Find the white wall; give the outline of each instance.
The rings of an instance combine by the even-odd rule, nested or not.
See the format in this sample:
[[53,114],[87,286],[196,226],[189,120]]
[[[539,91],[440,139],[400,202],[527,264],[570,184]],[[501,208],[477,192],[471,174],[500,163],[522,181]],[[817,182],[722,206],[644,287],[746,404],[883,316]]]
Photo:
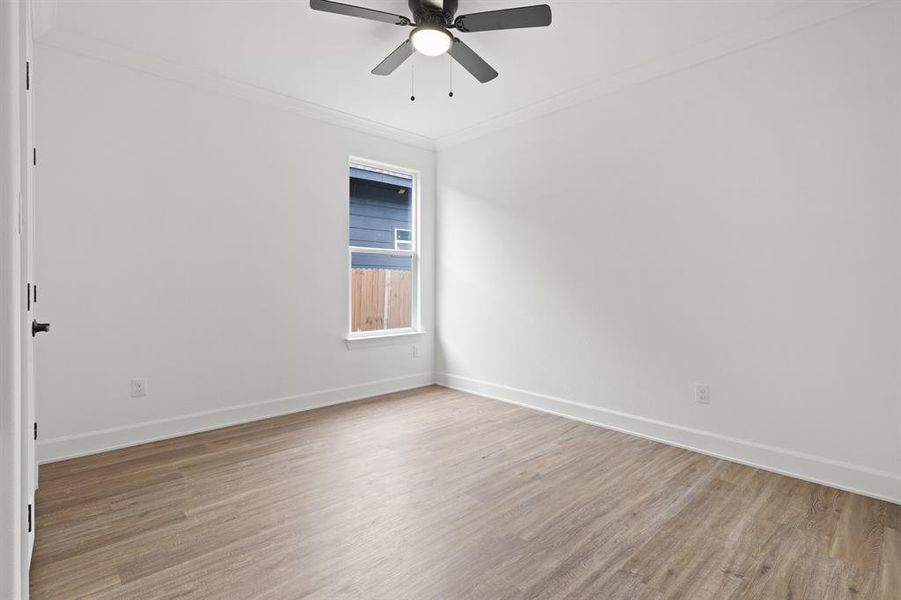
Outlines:
[[[433,366],[434,296],[434,152],[311,119],[304,116],[39,45],[37,58],[37,199],[39,316],[53,325],[38,351],[38,406],[43,460],[431,382]],[[347,327],[347,162],[350,155],[396,164],[422,172],[423,280],[423,323],[428,335],[392,343],[363,342],[348,350],[343,340]],[[129,398],[129,380],[146,377],[150,394],[144,398]],[[413,358],[412,343],[419,344],[419,357]]]
[[[439,152],[438,247],[439,381],[876,495],[901,500],[899,337],[901,328],[901,4],[888,1],[780,39]],[[707,406],[694,403],[694,385],[710,384],[713,402]]]

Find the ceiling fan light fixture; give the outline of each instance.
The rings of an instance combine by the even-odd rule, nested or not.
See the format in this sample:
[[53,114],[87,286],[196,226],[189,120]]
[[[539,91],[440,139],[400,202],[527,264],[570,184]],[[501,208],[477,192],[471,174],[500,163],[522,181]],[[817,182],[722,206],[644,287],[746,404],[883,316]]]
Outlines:
[[552,9],[546,4],[499,9],[456,16],[459,0],[408,0],[412,19],[406,16],[348,4],[333,0],[309,0],[310,7],[314,10],[390,24],[401,27],[414,26],[412,33],[371,71],[373,75],[386,76],[390,75],[416,52],[433,57],[446,53],[481,83],[487,83],[498,76],[497,71],[463,41],[450,32],[478,32],[550,26],[552,19]]
[[447,52],[450,48],[452,44],[452,37],[449,32],[442,28],[425,26],[415,27],[411,34],[410,39],[415,50],[426,56],[438,56]]

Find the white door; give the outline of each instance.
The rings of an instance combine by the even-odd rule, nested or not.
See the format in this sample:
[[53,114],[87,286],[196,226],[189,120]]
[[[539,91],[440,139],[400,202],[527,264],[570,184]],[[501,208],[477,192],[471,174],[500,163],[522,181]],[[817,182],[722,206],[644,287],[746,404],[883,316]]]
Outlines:
[[34,62],[32,57],[31,12],[28,2],[20,13],[21,25],[20,51],[24,80],[20,107],[22,156],[21,190],[22,202],[21,213],[22,225],[21,229],[22,343],[22,373],[21,377],[22,403],[21,417],[22,421],[22,506],[26,508],[26,522],[23,532],[22,548],[24,553],[23,598],[27,598],[27,571],[30,565],[36,526],[35,491],[37,487],[36,424],[35,420],[34,329],[37,293],[34,277],[34,211],[33,207],[34,173],[36,154],[33,139],[33,116]]

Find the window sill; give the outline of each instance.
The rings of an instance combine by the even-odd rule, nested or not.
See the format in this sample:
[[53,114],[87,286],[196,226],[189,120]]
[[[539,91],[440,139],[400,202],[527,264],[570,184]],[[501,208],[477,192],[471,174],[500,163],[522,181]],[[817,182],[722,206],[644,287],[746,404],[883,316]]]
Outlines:
[[394,342],[401,342],[410,338],[414,338],[425,335],[426,331],[418,330],[416,331],[406,331],[394,333],[381,333],[370,335],[351,336],[349,335],[345,337],[345,343],[349,350],[353,346],[378,345],[382,345]]

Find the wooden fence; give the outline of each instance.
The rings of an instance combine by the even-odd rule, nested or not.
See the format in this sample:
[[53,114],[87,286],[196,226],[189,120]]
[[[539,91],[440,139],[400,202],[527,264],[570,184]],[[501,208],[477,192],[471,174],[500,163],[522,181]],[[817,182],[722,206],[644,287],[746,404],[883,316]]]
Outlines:
[[412,327],[412,275],[410,271],[378,269],[353,268],[352,273],[352,331],[368,331]]

